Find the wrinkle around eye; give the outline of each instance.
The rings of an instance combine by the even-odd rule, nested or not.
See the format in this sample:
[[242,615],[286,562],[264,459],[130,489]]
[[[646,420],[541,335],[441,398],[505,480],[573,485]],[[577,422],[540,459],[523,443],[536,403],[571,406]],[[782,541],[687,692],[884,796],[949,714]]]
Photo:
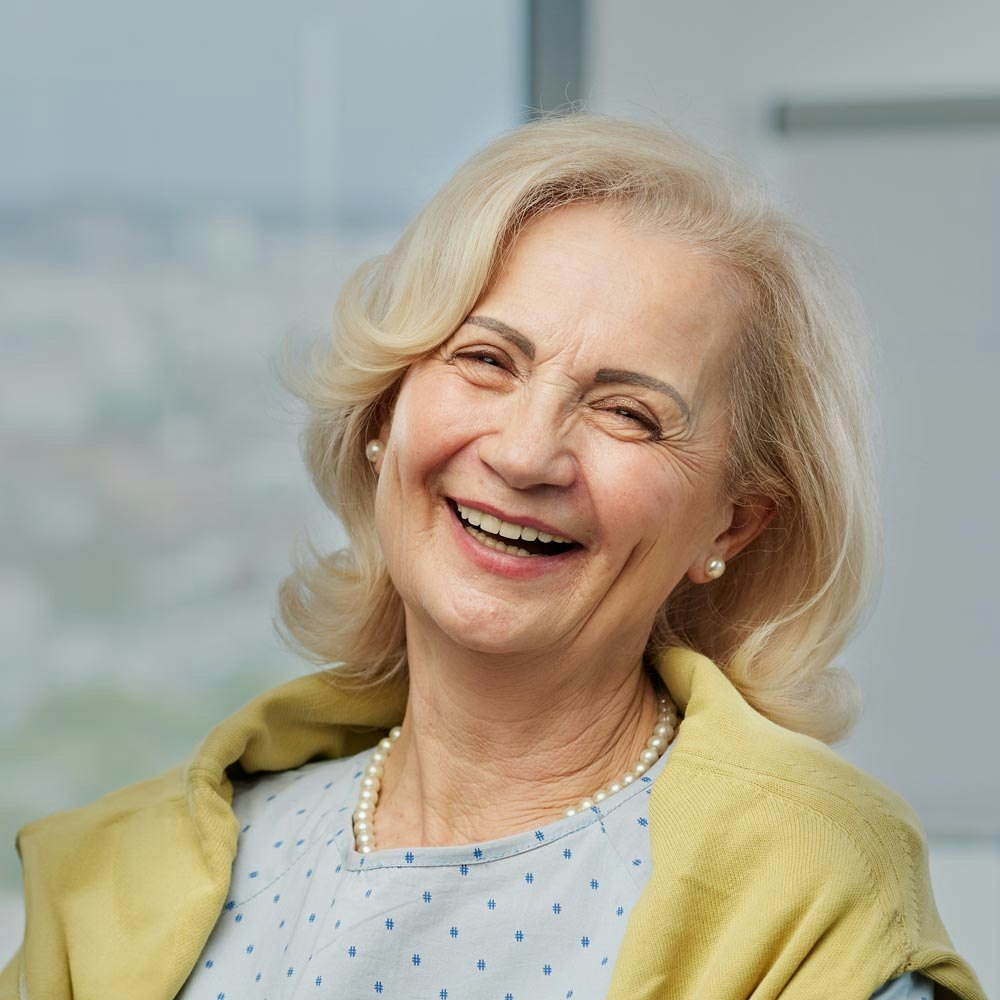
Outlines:
[[446,363],[453,367],[467,371],[472,378],[482,381],[487,379],[492,385],[506,380],[505,376],[519,380],[521,375],[512,361],[502,353],[492,348],[463,348],[450,353],[445,359]]
[[643,440],[656,442],[663,439],[663,431],[657,422],[651,418],[647,418],[630,407],[620,406],[601,406],[591,405],[592,412],[607,415],[613,419],[617,426],[627,432],[631,438],[632,433],[641,434]]

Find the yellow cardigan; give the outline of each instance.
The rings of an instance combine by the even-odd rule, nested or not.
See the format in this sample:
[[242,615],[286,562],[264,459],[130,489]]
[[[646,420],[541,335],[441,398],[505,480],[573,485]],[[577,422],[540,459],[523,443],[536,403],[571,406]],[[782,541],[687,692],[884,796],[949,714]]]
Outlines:
[[[938,914],[931,889],[925,831],[913,809],[893,791],[844,760],[822,742],[780,727],[753,710],[713,661],[688,649],[674,648],[657,660],[656,667],[685,718],[671,753],[651,792],[649,814],[653,873],[631,913],[613,973],[609,1000],[766,1000],[865,1000],[887,980],[916,969],[937,983],[936,999],[987,1000],[975,973],[955,951]],[[373,745],[402,718],[407,696],[405,681],[366,695],[346,694],[314,672],[267,691],[213,729],[188,762],[150,780],[113,792],[86,806],[44,817],[20,829],[17,844],[24,871],[26,928],[23,945],[0,975],[0,1000],[110,1000],[173,1000],[197,961],[227,897],[239,833],[226,768],[238,762],[245,772],[288,770],[314,759],[355,754]]]

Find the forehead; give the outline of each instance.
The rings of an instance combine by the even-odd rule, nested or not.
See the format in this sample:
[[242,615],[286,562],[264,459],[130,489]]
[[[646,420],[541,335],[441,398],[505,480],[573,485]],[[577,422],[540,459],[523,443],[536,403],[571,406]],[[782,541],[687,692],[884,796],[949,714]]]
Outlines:
[[734,311],[721,265],[665,233],[627,228],[608,205],[579,204],[560,208],[534,219],[518,236],[500,272],[475,308],[517,328],[538,346],[540,359],[557,351],[563,356],[568,352],[599,365],[634,368],[672,381],[691,403],[705,399],[719,382],[722,366],[734,336]]

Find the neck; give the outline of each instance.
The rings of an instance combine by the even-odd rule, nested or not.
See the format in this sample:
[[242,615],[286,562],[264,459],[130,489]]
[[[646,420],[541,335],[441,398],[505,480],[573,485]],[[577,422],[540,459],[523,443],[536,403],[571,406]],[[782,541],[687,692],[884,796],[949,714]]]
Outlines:
[[486,656],[445,648],[432,648],[416,639],[408,639],[409,697],[401,731],[386,762],[374,818],[376,849],[468,844],[507,836],[557,820],[567,809],[629,771],[644,749],[658,719],[658,695],[642,662],[642,649],[592,652],[588,657],[571,650],[560,656]]

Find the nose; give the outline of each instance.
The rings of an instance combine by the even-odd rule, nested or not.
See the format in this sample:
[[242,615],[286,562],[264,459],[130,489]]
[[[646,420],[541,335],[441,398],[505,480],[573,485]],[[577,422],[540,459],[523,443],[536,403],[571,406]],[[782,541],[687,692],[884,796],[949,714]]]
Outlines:
[[545,485],[566,488],[573,484],[577,475],[577,460],[568,443],[569,425],[556,400],[526,393],[511,406],[502,408],[498,416],[499,427],[482,438],[479,445],[479,457],[511,487],[522,490]]

